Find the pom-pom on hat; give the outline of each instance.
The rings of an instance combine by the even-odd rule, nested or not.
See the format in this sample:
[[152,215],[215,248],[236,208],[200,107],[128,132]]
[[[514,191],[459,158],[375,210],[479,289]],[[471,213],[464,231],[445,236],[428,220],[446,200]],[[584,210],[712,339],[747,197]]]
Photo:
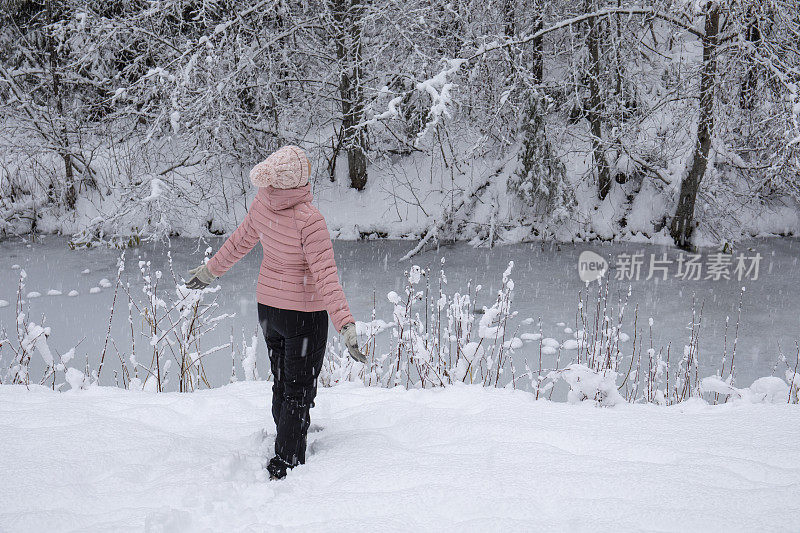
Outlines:
[[256,187],[266,187],[271,186],[278,189],[290,189],[304,186],[309,183],[310,167],[310,161],[302,149],[293,145],[287,145],[274,152],[266,159],[254,167],[250,173],[250,180]]

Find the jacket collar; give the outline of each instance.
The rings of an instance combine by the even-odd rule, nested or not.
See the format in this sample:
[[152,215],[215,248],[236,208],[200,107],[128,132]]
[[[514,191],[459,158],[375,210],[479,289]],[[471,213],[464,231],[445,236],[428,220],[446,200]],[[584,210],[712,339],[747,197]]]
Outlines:
[[291,208],[301,203],[310,203],[313,198],[310,188],[310,183],[300,187],[289,189],[278,189],[271,186],[259,189],[263,196],[266,204],[271,211],[279,211]]

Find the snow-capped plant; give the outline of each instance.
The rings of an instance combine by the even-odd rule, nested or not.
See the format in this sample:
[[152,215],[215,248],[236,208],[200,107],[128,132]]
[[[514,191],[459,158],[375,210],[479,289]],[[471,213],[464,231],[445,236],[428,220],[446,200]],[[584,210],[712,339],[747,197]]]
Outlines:
[[[514,265],[512,261],[503,274],[502,285],[493,304],[478,312],[474,303],[481,286],[468,285],[466,294],[446,292],[447,279],[443,268],[439,272],[436,291],[431,290],[431,272],[414,265],[406,274],[405,297],[391,290],[386,297],[393,305],[392,321],[388,323],[381,320],[357,323],[357,330],[368,349],[369,364],[365,366],[351,362],[335,341],[329,348],[330,357],[324,367],[322,381],[326,386],[340,381],[356,379],[366,384],[393,387],[419,388],[442,386],[457,382],[478,383],[488,386],[506,386],[506,372],[511,373],[510,386],[516,385],[511,354],[522,346],[522,341],[515,337],[508,338],[507,323],[515,314],[511,309],[513,282],[510,276]],[[378,342],[377,336],[384,331],[390,332],[386,344]],[[481,315],[476,327],[476,314]]]
[[790,386],[781,378],[774,376],[763,377],[755,380],[749,387],[737,388],[730,384],[728,380],[723,380],[718,376],[709,376],[701,380],[701,392],[718,394],[728,399],[739,400],[750,403],[786,403],[790,395]]
[[28,315],[24,310],[25,301],[23,297],[27,275],[25,270],[20,270],[17,289],[16,308],[16,340],[12,343],[4,329],[0,331],[0,363],[2,359],[2,349],[8,347],[12,354],[12,359],[4,377],[0,373],[0,383],[16,384],[28,386],[32,383],[30,369],[32,357],[35,353],[39,354],[44,364],[44,370],[38,384],[42,385],[49,381],[52,390],[58,390],[63,386],[64,382],[57,383],[57,372],[66,378],[72,369],[66,366],[74,357],[75,351],[74,347],[63,354],[59,354],[51,349],[48,340],[51,334],[51,327],[43,326],[46,317],[42,316],[42,325],[29,320]]
[[[554,390],[565,390],[569,402],[588,402],[605,407],[634,402],[669,405],[695,398],[716,401],[783,402],[798,403],[800,347],[793,365],[781,355],[782,373],[775,364],[772,377],[758,379],[747,388],[734,383],[737,330],[730,359],[727,355],[727,328],[720,375],[701,378],[699,374],[698,350],[703,304],[692,304],[689,340],[678,363],[670,368],[671,347],[654,347],[654,320],[648,319],[649,347],[645,345],[639,326],[639,309],[634,310],[632,339],[623,329],[630,325],[624,319],[631,288],[614,295],[607,282],[579,292],[574,329],[558,324],[571,337],[562,342],[544,335],[542,320],[527,319],[520,323],[538,328],[538,334],[512,332],[513,262],[502,274],[500,287],[490,306],[477,307],[481,286],[469,282],[464,293],[449,290],[443,262],[437,276],[415,265],[406,272],[403,296],[393,291],[386,295],[392,306],[391,320],[380,319],[374,306],[370,322],[356,322],[356,329],[368,361],[365,365],[353,361],[337,336],[330,342],[319,379],[322,387],[355,380],[369,386],[417,388],[440,387],[460,382],[485,386],[529,389],[537,399],[552,398]],[[168,257],[171,281],[145,261],[139,262],[137,272],[143,283],[140,297],[132,293],[130,280],[124,280],[122,259],[118,265],[117,284],[128,297],[127,329],[130,333],[130,353],[121,353],[111,333],[114,311],[109,310],[109,326],[97,370],[82,368],[69,367],[77,347],[60,354],[53,348],[52,333],[44,316],[38,324],[30,321],[24,307],[26,273],[21,270],[17,290],[16,339],[10,339],[7,330],[0,331],[0,359],[5,367],[0,383],[26,385],[37,382],[61,391],[65,384],[78,391],[100,383],[106,350],[114,349],[120,362],[113,381],[120,387],[158,392],[171,386],[183,392],[210,385],[203,364],[205,357],[229,347],[232,361],[231,380],[236,380],[236,357],[240,359],[246,380],[270,379],[270,370],[258,372],[258,335],[243,335],[240,356],[234,346],[232,331],[229,343],[208,348],[202,338],[233,315],[216,314],[216,286],[192,292],[179,282]],[[520,361],[516,353],[527,342],[538,342],[538,361]],[[31,377],[31,360],[43,362],[41,376]],[[738,306],[741,318],[743,292]]]
[[[218,307],[216,300],[208,301],[209,296],[217,292],[220,287],[208,287],[202,290],[189,290],[177,277],[172,267],[172,256],[168,251],[170,283],[164,284],[164,274],[145,261],[138,262],[138,273],[143,281],[141,298],[131,292],[131,283],[122,279],[124,268],[124,253],[119,257],[115,290],[108,317],[108,325],[97,369],[92,371],[87,364],[84,369],[68,368],[68,364],[75,356],[76,346],[61,355],[51,348],[48,342],[51,333],[43,315],[41,325],[30,321],[24,309],[25,270],[21,270],[17,291],[16,314],[16,340],[12,343],[5,330],[0,331],[0,362],[6,347],[13,356],[5,372],[0,375],[0,383],[29,385],[32,381],[30,371],[32,355],[40,354],[44,368],[39,384],[47,383],[56,391],[67,382],[74,389],[82,389],[100,382],[110,347],[114,349],[120,364],[119,370],[114,369],[114,382],[120,387],[156,391],[163,391],[174,377],[179,392],[195,390],[202,385],[210,386],[202,363],[206,357],[228,347],[233,348],[233,343],[211,347],[205,345],[202,338],[234,315],[226,313],[214,314]],[[118,292],[121,287],[127,297],[127,324],[130,335],[131,352],[127,354],[120,352],[112,335]],[[252,361],[253,366],[245,366],[247,376],[257,378],[253,355],[254,343],[243,351],[250,353],[243,362]],[[57,375],[63,376],[64,381],[58,382]],[[147,343],[138,342],[142,336]]]
[[259,375],[256,362],[257,360],[257,336],[253,335],[249,344],[243,338],[242,343],[242,354],[243,352],[242,365],[244,372],[246,381],[255,381],[259,379]]
[[[141,387],[146,390],[161,391],[170,381],[169,375],[173,361],[178,365],[177,374],[178,390],[182,392],[197,389],[201,383],[210,386],[205,375],[203,360],[207,356],[229,347],[228,343],[204,349],[201,344],[202,337],[217,327],[222,321],[235,315],[224,313],[215,316],[214,311],[219,307],[215,299],[205,304],[204,298],[219,291],[219,286],[195,290],[187,289],[173,271],[171,254],[168,250],[168,263],[174,291],[158,287],[164,273],[151,268],[150,262],[139,261],[138,266],[143,283],[142,288],[143,298],[135,298],[126,285],[126,290],[130,310],[135,309],[144,325],[143,336],[148,339],[152,352],[149,364],[145,365],[138,361],[131,361],[136,369],[145,372]],[[211,252],[208,247],[206,257]]]
[[618,405],[626,401],[619,392],[617,382],[618,373],[613,370],[607,369],[596,371],[583,364],[572,364],[558,373],[559,377],[565,381],[570,387],[567,398],[570,403],[578,403],[589,400],[600,406],[606,407]]
[[786,370],[785,375],[786,379],[789,384],[790,388],[787,403],[792,403],[796,404],[800,403],[800,375],[797,371],[797,367],[793,370]]

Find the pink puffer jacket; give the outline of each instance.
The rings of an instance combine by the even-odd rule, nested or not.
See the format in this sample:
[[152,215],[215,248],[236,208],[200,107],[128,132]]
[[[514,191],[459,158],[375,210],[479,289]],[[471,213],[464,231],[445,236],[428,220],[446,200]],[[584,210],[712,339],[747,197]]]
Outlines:
[[325,221],[318,209],[311,204],[312,198],[309,185],[290,189],[277,189],[270,186],[260,188],[244,220],[208,263],[208,269],[214,276],[221,276],[260,241],[264,250],[257,286],[257,302],[277,308],[310,312],[327,310],[337,331],[344,325],[354,321],[339,280],[330,237]]

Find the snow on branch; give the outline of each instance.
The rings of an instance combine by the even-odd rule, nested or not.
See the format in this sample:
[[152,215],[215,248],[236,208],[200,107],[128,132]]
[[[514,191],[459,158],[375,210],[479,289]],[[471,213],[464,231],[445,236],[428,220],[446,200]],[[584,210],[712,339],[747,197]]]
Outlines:
[[[449,108],[452,104],[452,90],[455,85],[450,79],[465,65],[473,62],[494,51],[515,46],[523,45],[550,33],[576,25],[589,20],[617,15],[626,15],[630,17],[637,15],[653,17],[674,25],[699,38],[704,38],[704,31],[678,18],[651,8],[639,7],[616,8],[610,7],[563,20],[550,26],[518,39],[496,40],[480,46],[475,52],[466,58],[444,59],[445,68],[434,76],[415,85],[415,90],[430,95],[432,102],[424,128],[417,135],[418,139],[424,138],[433,126],[438,125],[442,117],[450,117]],[[395,118],[399,115],[398,104],[413,91],[408,91],[391,99],[386,110],[360,125],[365,126],[384,120]],[[389,91],[385,86],[380,92],[383,94]],[[655,173],[659,180],[666,181],[663,177]]]
[[668,14],[657,11],[651,8],[632,7],[628,8],[607,8],[569,18],[535,32],[519,39],[509,39],[503,42],[494,42],[488,45],[480,47],[476,52],[466,59],[472,61],[492,51],[528,43],[545,35],[562,29],[567,28],[588,20],[608,17],[614,15],[626,15],[630,16],[639,15],[649,16],[663,20],[679,27],[699,38],[704,38],[704,31],[680,19]]
[[445,68],[433,77],[417,84],[416,89],[421,92],[425,92],[431,97],[432,103],[425,126],[417,135],[419,139],[424,138],[429,130],[434,127],[440,122],[442,115],[450,118],[448,107],[451,103],[451,90],[456,84],[448,80],[452,76],[469,60],[465,59],[445,59]]

